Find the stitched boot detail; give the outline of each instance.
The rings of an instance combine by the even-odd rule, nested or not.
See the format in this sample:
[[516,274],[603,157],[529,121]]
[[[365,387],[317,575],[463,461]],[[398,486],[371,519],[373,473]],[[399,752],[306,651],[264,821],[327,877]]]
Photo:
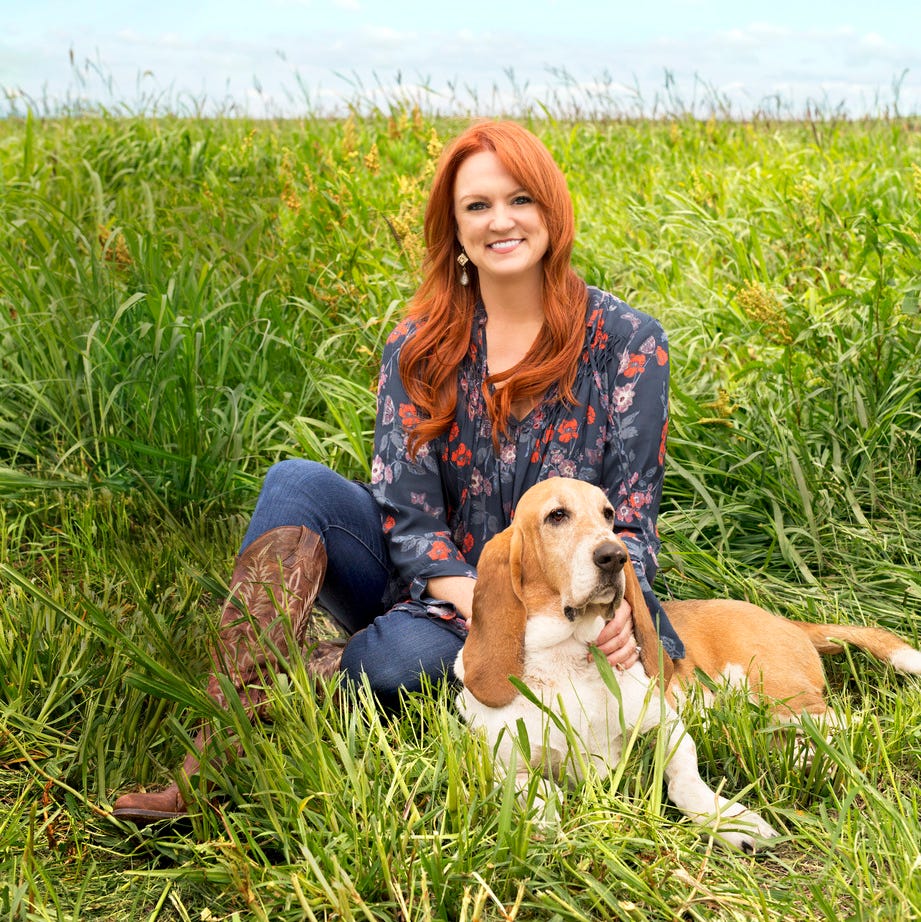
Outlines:
[[[230,595],[224,605],[212,655],[213,670],[208,683],[208,693],[219,706],[226,709],[227,701],[217,677],[219,673],[228,676],[247,710],[255,716],[266,699],[265,684],[272,674],[282,669],[292,648],[298,653],[303,650],[314,602],[324,579],[327,561],[325,548],[319,535],[302,526],[284,526],[269,531],[255,540],[238,556],[232,577]],[[113,806],[113,815],[141,825],[159,820],[176,819],[186,815],[188,810],[178,783],[174,783],[159,791],[126,794],[118,798]],[[211,737],[210,729],[205,725],[197,735],[194,743],[198,752],[187,755],[180,774],[186,783],[200,769],[199,755]],[[339,664],[331,655],[322,655],[324,678],[331,678]],[[341,644],[337,656],[341,660]]]
[[309,675],[319,680],[326,682],[333,678],[339,671],[345,643],[337,640],[320,640],[314,645],[306,661],[306,669]]
[[[281,671],[292,649],[298,652],[304,647],[314,602],[324,579],[327,561],[325,548],[319,535],[304,527],[286,526],[271,530],[253,541],[239,557],[233,574],[230,596],[222,612],[217,648],[213,654],[215,672],[229,676],[247,709],[257,711],[266,699],[265,686],[272,674]],[[209,680],[208,693],[222,707],[226,707],[226,700],[214,673]]]

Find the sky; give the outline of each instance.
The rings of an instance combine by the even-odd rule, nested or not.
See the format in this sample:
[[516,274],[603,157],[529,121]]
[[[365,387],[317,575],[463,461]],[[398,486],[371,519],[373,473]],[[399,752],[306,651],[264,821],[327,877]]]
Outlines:
[[526,100],[537,100],[563,111],[652,114],[681,111],[704,115],[715,106],[736,116],[759,111],[800,116],[809,109],[850,114],[921,113],[921,16],[914,3],[901,0],[771,0],[757,4],[736,0],[426,0],[109,0],[0,0],[0,114],[31,106],[45,112],[64,102],[93,101],[102,105],[230,112],[258,116],[341,111],[343,106],[380,104],[397,99],[417,100],[433,108],[490,114]]

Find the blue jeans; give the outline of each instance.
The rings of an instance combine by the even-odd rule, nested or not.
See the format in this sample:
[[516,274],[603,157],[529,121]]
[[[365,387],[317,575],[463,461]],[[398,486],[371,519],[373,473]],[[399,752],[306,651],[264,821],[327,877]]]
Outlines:
[[267,473],[240,551],[263,533],[279,526],[305,526],[322,537],[328,558],[326,575],[316,603],[351,635],[343,653],[341,669],[351,681],[366,676],[378,700],[387,708],[397,707],[400,691],[419,691],[424,675],[434,680],[453,677],[452,664],[463,644],[463,637],[419,602],[401,601],[392,596],[394,577],[384,539],[379,507],[368,490],[316,462],[291,458],[273,465]]

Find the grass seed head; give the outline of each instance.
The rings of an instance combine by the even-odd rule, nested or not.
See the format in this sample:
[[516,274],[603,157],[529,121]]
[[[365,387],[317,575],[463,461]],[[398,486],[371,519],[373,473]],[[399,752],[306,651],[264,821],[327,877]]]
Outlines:
[[782,303],[761,284],[748,280],[736,295],[736,301],[749,318],[760,324],[766,337],[773,342],[783,345],[790,345],[793,341],[788,318]]

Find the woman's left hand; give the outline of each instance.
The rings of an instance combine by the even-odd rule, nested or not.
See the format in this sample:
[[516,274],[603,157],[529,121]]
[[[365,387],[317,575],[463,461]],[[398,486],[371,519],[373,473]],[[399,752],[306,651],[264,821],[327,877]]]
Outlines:
[[[602,629],[595,643],[598,648],[605,656],[611,666],[620,669],[627,669],[639,661],[639,647],[634,636],[632,610],[628,602],[624,599],[615,612],[614,616]],[[592,655],[590,650],[589,659]]]

